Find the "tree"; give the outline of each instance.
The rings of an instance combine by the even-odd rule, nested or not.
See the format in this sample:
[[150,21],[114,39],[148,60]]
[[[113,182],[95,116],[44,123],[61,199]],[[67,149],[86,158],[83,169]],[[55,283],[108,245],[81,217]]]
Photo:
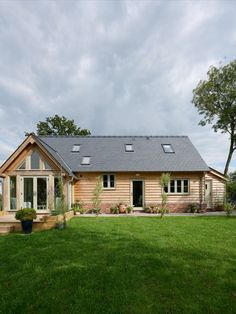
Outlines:
[[161,218],[163,217],[166,212],[168,212],[167,204],[168,198],[168,196],[165,190],[167,188],[170,181],[170,174],[168,173],[163,173],[161,176],[160,180],[161,186],[161,195],[162,201],[160,210],[161,214]]
[[208,78],[204,81],[201,80],[193,91],[193,98],[192,102],[197,109],[200,115],[203,115],[203,119],[198,124],[204,126],[207,124],[212,124],[212,127],[215,132],[227,133],[229,134],[230,144],[227,160],[225,165],[224,174],[227,175],[230,163],[233,153],[236,149],[236,60],[235,60],[224,66],[222,65],[217,68],[212,65],[207,73]]
[[101,201],[102,186],[101,181],[99,176],[97,179],[97,182],[95,186],[93,191],[93,195],[92,199],[93,207],[92,211],[96,213],[98,215],[101,211],[101,207],[102,199]]
[[229,174],[229,182],[227,184],[227,197],[229,201],[236,203],[236,171],[234,172]]
[[45,122],[40,120],[38,124],[37,122],[37,134],[41,136],[48,135],[79,135],[83,136],[90,135],[90,131],[86,129],[82,129],[75,124],[74,120],[70,120],[63,116],[60,116],[56,115],[53,117],[47,117]]

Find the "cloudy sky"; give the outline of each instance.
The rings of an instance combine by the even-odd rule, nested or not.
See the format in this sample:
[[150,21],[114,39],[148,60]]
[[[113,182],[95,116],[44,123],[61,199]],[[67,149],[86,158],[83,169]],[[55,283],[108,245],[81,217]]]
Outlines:
[[[236,1],[40,1],[1,1],[0,3],[0,164],[9,156],[24,138],[24,131],[34,131],[37,122],[55,114],[64,115],[75,120],[81,127],[90,129],[93,135],[188,135],[207,163],[219,170],[223,170],[229,144],[227,135],[215,134],[210,127],[198,127],[199,115],[191,102],[193,89],[201,79],[205,79],[209,66],[229,62],[236,58]],[[231,164],[231,170],[236,170],[236,154]]]

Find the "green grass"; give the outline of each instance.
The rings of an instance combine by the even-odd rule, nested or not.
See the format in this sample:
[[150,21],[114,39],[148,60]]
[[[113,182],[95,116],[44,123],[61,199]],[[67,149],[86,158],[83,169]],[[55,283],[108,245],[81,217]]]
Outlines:
[[0,313],[111,313],[236,313],[236,219],[224,217],[169,217],[163,218],[135,217],[99,218],[73,218],[65,231],[53,230],[35,233],[29,236],[14,234],[0,238]]

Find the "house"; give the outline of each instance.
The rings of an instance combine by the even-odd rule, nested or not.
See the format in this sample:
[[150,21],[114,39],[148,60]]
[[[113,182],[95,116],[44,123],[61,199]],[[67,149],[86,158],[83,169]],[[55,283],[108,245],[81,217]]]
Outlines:
[[3,211],[15,211],[24,207],[34,207],[38,213],[47,213],[52,210],[60,197],[59,190],[60,177],[63,177],[63,186],[66,202],[70,208],[73,202],[83,201],[87,208],[92,208],[93,191],[99,178],[102,184],[102,191],[101,195],[103,211],[109,211],[110,207],[120,201],[133,205],[136,210],[142,210],[147,204],[161,204],[161,191],[160,178],[162,173],[170,173],[171,179],[166,191],[168,195],[168,205],[171,212],[185,211],[189,204],[196,203],[203,209],[215,209],[223,204],[226,178],[220,172],[208,167],[187,136],[90,136],[86,137],[70,136],[37,136],[31,133],[0,168],[0,175],[3,179]]

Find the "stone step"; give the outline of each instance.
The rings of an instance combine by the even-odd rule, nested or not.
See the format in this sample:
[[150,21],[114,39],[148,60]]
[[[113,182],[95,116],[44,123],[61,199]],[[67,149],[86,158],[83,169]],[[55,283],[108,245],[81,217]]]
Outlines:
[[0,225],[0,234],[6,234],[10,233],[14,231],[14,226],[8,225],[9,226],[4,226]]
[[4,227],[18,225],[18,224],[21,225],[21,222],[15,221],[11,222],[13,221],[0,221],[0,227]]

